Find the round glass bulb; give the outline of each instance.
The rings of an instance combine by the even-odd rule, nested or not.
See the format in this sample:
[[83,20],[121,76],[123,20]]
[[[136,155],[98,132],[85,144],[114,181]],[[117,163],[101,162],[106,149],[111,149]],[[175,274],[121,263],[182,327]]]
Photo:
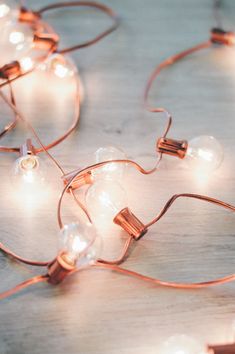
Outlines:
[[66,253],[66,259],[73,264],[75,263],[78,268],[88,266],[94,263],[98,258],[100,256],[102,243],[101,241],[101,237],[97,235],[95,228],[90,224],[70,223],[72,224],[65,225],[63,229],[60,231],[59,238],[59,253]]
[[188,148],[186,153],[185,160],[188,164],[189,167],[199,172],[208,172],[216,170],[221,164],[223,159],[223,149],[221,145],[214,137],[210,136],[199,136],[189,141]]
[[114,217],[124,208],[127,207],[126,194],[122,187],[119,184],[119,183],[108,180],[98,180],[88,188],[86,195],[86,204],[92,220],[98,228],[104,228],[112,226]]
[[186,335],[176,335],[171,337],[165,342],[164,342],[160,348],[159,354],[202,354],[206,352],[204,347],[197,341],[193,338],[190,337]]
[[22,189],[26,192],[28,191],[29,193],[38,187],[44,185],[45,179],[45,168],[41,160],[38,156],[32,155],[27,155],[19,158],[15,161],[13,168],[13,181],[18,190],[22,190]]
[[1,48],[3,48],[1,57],[0,61],[0,65],[2,66],[16,60],[20,61],[21,58],[25,56],[27,57],[27,53],[32,49],[34,35],[32,30],[29,25],[15,21],[11,21],[6,23],[3,28],[1,32],[0,42]]
[[[124,163],[109,163],[100,168],[96,169],[92,171],[92,176],[96,179],[101,179],[99,178],[106,179],[119,181],[123,178],[125,170],[126,164]],[[119,160],[124,160],[127,158],[125,154],[121,149],[112,146],[108,146],[106,147],[102,147],[98,149],[95,153],[95,162],[98,163],[106,161]]]
[[10,0],[12,1],[7,0],[9,1],[0,0],[0,24],[1,26],[5,24],[5,21],[9,21],[10,19],[14,18],[15,12],[17,8],[17,4],[14,1]]
[[56,77],[60,79],[64,79],[72,77],[77,73],[77,70],[75,65],[71,59],[66,56],[64,56],[60,54],[52,54],[47,61],[40,66],[41,70],[50,72],[51,73]]

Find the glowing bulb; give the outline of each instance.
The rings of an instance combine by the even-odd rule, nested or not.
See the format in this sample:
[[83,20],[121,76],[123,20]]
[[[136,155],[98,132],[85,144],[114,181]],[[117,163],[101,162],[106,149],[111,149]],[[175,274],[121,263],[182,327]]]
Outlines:
[[31,58],[29,57],[24,57],[19,61],[20,63],[21,69],[24,71],[28,71],[32,69],[34,65],[34,64]]
[[20,61],[21,58],[25,56],[27,57],[29,52],[33,46],[33,40],[34,36],[32,28],[27,24],[14,21],[10,21],[4,25],[1,31],[0,44],[2,49],[0,61],[0,65],[2,66],[16,60]]
[[171,337],[165,342],[161,345],[159,353],[162,354],[202,354],[207,352],[201,343],[197,342],[195,339],[185,335],[176,335]]
[[116,182],[108,180],[98,180],[92,185],[88,188],[86,195],[86,202],[89,212],[91,216],[92,220],[99,229],[105,229],[114,225],[113,220],[116,215],[124,208],[127,207],[126,196],[125,192],[121,186]]
[[10,7],[4,3],[0,3],[0,18],[2,18],[9,14],[10,10]]
[[189,167],[199,172],[203,172],[207,173],[208,172],[213,171],[219,167],[222,162],[223,158],[223,149],[219,142],[215,138],[211,136],[200,136],[193,139],[189,142],[185,158],[185,160],[188,164]]
[[43,164],[39,157],[34,155],[28,155],[20,157],[16,160],[14,165],[13,172],[13,182],[18,190],[22,191],[23,189],[25,193],[30,193],[35,189],[43,185],[45,181],[45,177],[44,168]]
[[76,67],[71,60],[67,57],[63,56],[59,54],[55,54],[51,56],[50,57],[45,63],[41,65],[41,70],[46,71],[48,71],[52,73],[57,77],[61,79],[72,77],[78,72],[77,71]]
[[[92,176],[96,179],[100,179],[100,178],[104,179],[115,180],[120,181],[123,177],[126,165],[123,163],[110,163],[102,167],[92,171]],[[106,147],[102,147],[98,149],[95,153],[95,157],[96,163],[99,163],[104,161],[121,160],[125,160],[126,156],[124,152],[120,149],[112,146],[108,146]]]
[[88,266],[94,263],[100,255],[102,242],[100,236],[97,235],[95,228],[91,224],[79,223],[72,223],[65,226],[60,232],[59,237],[59,252],[66,254],[66,259],[73,264],[75,263],[78,267]]

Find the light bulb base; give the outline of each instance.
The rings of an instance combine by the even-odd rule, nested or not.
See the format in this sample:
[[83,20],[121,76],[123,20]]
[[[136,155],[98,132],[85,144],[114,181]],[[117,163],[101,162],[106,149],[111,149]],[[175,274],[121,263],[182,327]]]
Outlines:
[[166,154],[178,157],[178,158],[182,159],[184,158],[187,151],[188,146],[188,142],[185,140],[178,140],[162,137],[158,139],[156,147],[158,152],[162,154]]
[[235,44],[235,33],[230,31],[225,31],[219,28],[213,28],[211,31],[211,35],[210,39],[212,43],[221,44],[231,46]]
[[34,36],[34,44],[36,49],[42,50],[46,50],[51,49],[56,50],[58,46],[59,38],[60,37],[56,34],[40,33],[35,33]]
[[120,226],[130,235],[136,240],[138,240],[143,236],[145,235],[147,231],[147,227],[131,212],[129,208],[124,208],[117,214],[113,220],[114,223]]
[[21,70],[20,63],[18,61],[14,61],[8,64],[7,64],[0,68],[0,78],[4,79],[8,79],[12,77],[15,77],[21,74]]
[[47,273],[49,277],[48,282],[54,285],[61,283],[75,268],[75,264],[70,262],[68,257],[66,257],[66,254],[60,254],[62,255],[58,255],[56,259],[48,266],[48,273]]
[[40,14],[37,12],[32,11],[23,6],[20,9],[18,19],[21,22],[33,23],[37,21],[41,18]]
[[208,354],[234,354],[235,352],[235,343],[233,344],[224,345],[208,346],[207,348]]
[[35,149],[32,143],[31,139],[27,139],[25,143],[20,147],[20,156],[35,155],[36,155]]
[[[90,171],[89,172],[83,173],[77,176],[73,181],[67,191],[68,191],[68,193],[70,188],[74,190],[81,188],[83,186],[94,183],[93,182],[93,177]],[[72,172],[67,174],[66,174],[62,177],[65,185],[67,185],[75,175],[78,172]]]

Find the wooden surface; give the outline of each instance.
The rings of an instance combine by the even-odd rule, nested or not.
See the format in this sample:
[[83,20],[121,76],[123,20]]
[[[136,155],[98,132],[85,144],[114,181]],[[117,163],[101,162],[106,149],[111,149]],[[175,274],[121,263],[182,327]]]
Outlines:
[[[158,353],[158,345],[167,337],[176,333],[184,333],[210,343],[220,343],[231,338],[231,323],[235,318],[235,284],[197,291],[179,291],[157,287],[104,270],[86,270],[72,277],[57,287],[40,284],[0,303],[0,354],[66,354],[151,354]],[[67,171],[92,162],[92,154],[97,148],[111,143],[123,148],[128,156],[148,167],[152,166],[155,160],[155,142],[161,133],[165,123],[162,116],[148,114],[144,110],[142,102],[143,91],[148,77],[155,65],[170,55],[207,39],[213,24],[211,0],[133,0],[119,1],[104,1],[121,15],[122,22],[120,28],[108,38],[91,48],[72,54],[84,83],[85,95],[80,124],[76,133],[60,146],[51,151]],[[175,193],[186,192],[203,193],[235,204],[235,146],[234,142],[235,114],[235,52],[233,48],[213,48],[194,55],[163,73],[151,92],[152,103],[168,108],[173,114],[175,120],[170,136],[189,139],[202,134],[215,135],[225,148],[225,157],[221,168],[207,180],[200,180],[184,167],[183,162],[169,157],[162,164],[159,172],[149,177],[144,177],[130,169],[127,174],[125,186],[128,193],[129,206],[144,221],[150,221],[159,211],[170,196]],[[235,214],[198,201],[178,201],[166,217],[136,244],[125,266],[143,273],[164,279],[182,281],[205,280],[234,272],[235,266]],[[58,227],[56,219],[56,205],[62,186],[59,175],[49,162],[49,169],[52,180],[52,195],[40,203],[34,203],[29,207],[24,197],[20,205],[12,188],[8,173],[16,156],[1,154],[1,186],[0,240],[20,255],[41,260],[51,259],[57,252]],[[21,109],[34,124],[44,142],[56,136],[71,117],[72,104],[56,99],[49,95],[39,97],[38,93],[47,88],[27,82],[28,94],[17,91],[17,100]],[[51,23],[59,30],[65,44],[79,41],[89,37],[109,24],[105,17],[89,10],[63,12],[63,16],[58,12],[50,16]],[[4,291],[35,274],[41,274],[43,270],[22,266],[0,254],[0,291]],[[113,232],[104,237],[104,256],[111,257],[119,254],[126,235]],[[67,198],[63,214],[65,222],[75,220],[79,214],[71,199]],[[227,24],[234,25],[235,7],[232,1],[224,1],[223,15]],[[23,131],[19,130],[1,141],[8,144],[22,141]]]

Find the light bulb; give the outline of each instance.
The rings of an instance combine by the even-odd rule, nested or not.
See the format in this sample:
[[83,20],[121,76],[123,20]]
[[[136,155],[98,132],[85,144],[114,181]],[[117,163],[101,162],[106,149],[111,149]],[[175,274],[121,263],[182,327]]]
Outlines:
[[186,335],[176,335],[171,337],[168,340],[162,344],[159,351],[159,354],[201,354],[206,353],[206,349],[201,344],[193,338],[190,337]]
[[189,141],[188,146],[185,157],[185,160],[190,168],[199,172],[205,172],[205,173],[213,171],[219,167],[222,162],[223,158],[223,149],[221,145],[214,137],[210,136],[199,136]]
[[2,50],[0,61],[0,65],[3,66],[10,63],[15,60],[20,61],[20,59],[24,57],[28,57],[28,53],[29,53],[33,46],[33,42],[34,34],[32,30],[29,25],[15,21],[11,21],[6,23],[3,28],[1,32],[0,43]]
[[[120,181],[123,177],[125,171],[125,167],[126,167],[125,163],[109,163],[100,168],[96,169],[92,171],[92,176],[93,176],[95,180],[102,178],[102,179],[106,179]],[[95,153],[95,162],[98,163],[106,161],[117,160],[125,160],[126,156],[124,152],[120,149],[112,146],[108,146],[106,147],[102,147],[98,149]]]
[[14,164],[13,171],[13,182],[16,188],[22,191],[22,188],[26,192],[28,191],[29,193],[33,191],[33,189],[37,189],[37,187],[42,186],[45,182],[45,171],[44,173],[45,168],[41,160],[38,156],[32,155],[26,155],[17,159]]
[[14,13],[17,7],[17,4],[13,1],[4,1],[0,0],[0,24],[1,26],[6,23],[4,22],[9,20],[9,19],[14,17],[15,13]]
[[21,68],[24,72],[31,70],[33,68],[34,64],[33,60],[28,56],[26,56],[24,57],[19,60]]
[[99,229],[105,229],[114,225],[113,220],[116,215],[124,208],[127,207],[126,194],[122,187],[116,182],[108,180],[98,180],[88,188],[86,195],[86,204],[90,215],[92,220]]
[[41,70],[46,71],[48,71],[60,79],[64,79],[72,77],[77,73],[77,70],[75,65],[70,58],[64,56],[60,54],[54,54],[44,63],[40,66]]
[[59,250],[60,254],[65,254],[66,260],[72,264],[76,264],[78,268],[88,266],[94,263],[98,258],[100,256],[102,243],[100,236],[97,235],[95,228],[91,224],[79,223],[72,223],[65,226],[60,232],[59,237]]

